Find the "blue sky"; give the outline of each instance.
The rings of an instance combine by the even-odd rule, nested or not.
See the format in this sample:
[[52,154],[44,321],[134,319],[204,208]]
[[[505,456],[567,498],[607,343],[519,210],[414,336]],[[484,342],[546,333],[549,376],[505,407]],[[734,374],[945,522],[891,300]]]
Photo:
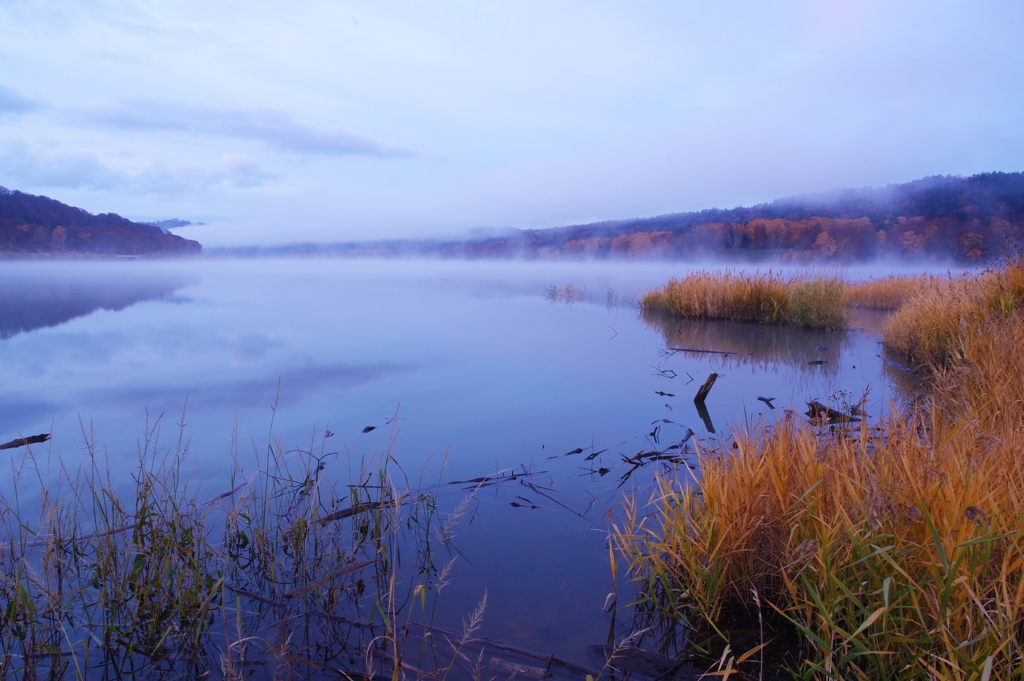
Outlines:
[[1024,170],[1024,3],[919,1],[695,2],[545,0],[385,2],[226,0],[4,0],[0,5],[0,185],[56,198],[94,212],[117,212],[135,219],[181,218],[210,223],[178,232],[212,245],[463,235],[480,228],[533,228],[766,201],[780,196],[847,186],[883,185],[930,175]]

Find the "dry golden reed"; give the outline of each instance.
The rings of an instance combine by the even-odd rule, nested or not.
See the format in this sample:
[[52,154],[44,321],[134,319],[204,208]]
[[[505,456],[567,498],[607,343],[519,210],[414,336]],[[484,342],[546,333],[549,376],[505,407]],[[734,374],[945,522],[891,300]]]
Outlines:
[[994,314],[1010,314],[1019,309],[1024,299],[1024,262],[1017,261],[1000,270],[987,271],[979,275],[964,275],[956,277],[932,278],[923,284],[916,294],[907,301],[886,320],[883,329],[883,340],[886,346],[923,364],[944,363],[964,356],[964,345],[979,331],[981,321]]
[[893,275],[880,279],[870,279],[858,282],[844,284],[845,305],[855,307],[894,310],[900,307],[922,289],[936,278],[929,275],[909,276],[902,276]]
[[[794,677],[813,679],[985,679],[1024,678],[1024,429],[1024,321],[1016,313],[1024,280],[1021,267],[1015,264],[1000,272],[930,282],[923,292],[903,305],[903,324],[925,326],[925,310],[952,331],[958,357],[937,368],[932,399],[873,425],[863,423],[840,431],[787,418],[775,426],[759,425],[736,435],[737,449],[701,451],[699,479],[662,479],[649,515],[632,502],[625,525],[617,531],[618,557],[626,560],[638,585],[640,602],[657,622],[688,621],[696,630],[730,636],[724,627],[737,612],[760,613],[781,630],[795,631],[801,641],[789,657]],[[908,346],[923,357],[934,345]],[[923,333],[908,338],[931,342]]]
[[836,280],[820,280],[786,279],[775,273],[709,272],[701,271],[680,279],[673,279],[660,289],[648,292],[640,302],[644,312],[660,312],[679,317],[706,319],[716,319],[767,324],[792,324],[809,328],[842,329],[849,325],[849,317],[845,311],[842,283]]

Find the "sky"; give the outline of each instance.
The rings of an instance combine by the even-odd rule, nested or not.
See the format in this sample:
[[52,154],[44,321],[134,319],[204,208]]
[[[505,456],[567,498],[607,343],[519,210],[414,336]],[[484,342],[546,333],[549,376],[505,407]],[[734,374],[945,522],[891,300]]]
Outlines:
[[465,236],[759,203],[790,195],[846,187],[879,186],[935,175],[1024,171],[1024,4],[1017,0],[976,2],[937,0],[692,1],[688,0],[366,0],[0,0],[0,185],[137,220],[184,219],[208,224],[176,230],[209,246]]

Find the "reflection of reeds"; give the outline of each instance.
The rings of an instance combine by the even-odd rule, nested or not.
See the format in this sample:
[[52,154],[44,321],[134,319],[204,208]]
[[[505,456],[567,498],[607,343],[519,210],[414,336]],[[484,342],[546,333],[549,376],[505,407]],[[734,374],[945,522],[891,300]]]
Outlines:
[[658,311],[675,316],[687,318],[727,320],[765,324],[787,324],[816,329],[842,329],[848,326],[849,320],[844,308],[842,283],[836,280],[816,280],[786,279],[769,271],[768,273],[716,272],[698,272],[681,279],[674,279],[660,289],[648,292],[640,304],[645,311]]
[[[679,318],[644,309],[641,317],[647,326],[661,332],[669,349],[678,348],[717,351],[712,355],[682,352],[728,366],[751,366],[761,368],[770,368],[780,364],[801,370],[831,373],[837,371],[837,361],[849,340],[847,335],[816,330],[751,324],[733,324],[721,321]],[[807,364],[812,360],[827,360],[827,364],[814,366]],[[821,346],[828,347],[824,352],[816,350]]]
[[[569,304],[582,301],[585,294],[585,289],[578,288],[571,283],[561,287],[552,284],[545,290],[544,297],[552,302],[564,302]],[[609,301],[611,301],[611,291],[609,291]]]
[[649,626],[686,620],[701,633],[730,635],[728,625],[769,613],[775,630],[792,632],[800,641],[786,655],[802,678],[878,679],[883,678],[1019,678],[1024,672],[1024,468],[1024,413],[1018,404],[1024,391],[1024,319],[1007,311],[1018,274],[1007,273],[966,307],[958,340],[963,358],[937,369],[933,397],[879,422],[832,431],[787,419],[774,426],[761,425],[736,435],[737,449],[700,452],[701,480],[663,480],[648,517],[633,503],[626,524],[617,531],[618,554],[630,563]]
[[[242,679],[257,665],[270,677],[303,675],[329,669],[369,677],[383,673],[396,679],[414,675],[408,660],[427,647],[431,602],[447,577],[434,563],[451,538],[451,520],[438,516],[434,495],[401,488],[393,481],[394,459],[385,452],[378,469],[365,471],[348,485],[338,489],[323,473],[331,456],[309,450],[286,457],[282,447],[273,444],[259,472],[227,493],[200,504],[191,485],[178,475],[185,452],[180,449],[159,455],[148,442],[127,495],[115,489],[89,444],[89,469],[77,474],[62,468],[54,482],[36,476],[37,463],[31,452],[15,473],[14,494],[0,500],[0,677],[115,677],[128,672],[148,678],[203,678],[212,674]],[[412,580],[397,578],[401,545],[410,543],[419,565]],[[33,482],[41,483],[42,499],[31,516],[19,502]],[[431,670],[452,662],[451,650],[446,659],[430,647]],[[402,535],[411,527],[422,528],[413,538]]]

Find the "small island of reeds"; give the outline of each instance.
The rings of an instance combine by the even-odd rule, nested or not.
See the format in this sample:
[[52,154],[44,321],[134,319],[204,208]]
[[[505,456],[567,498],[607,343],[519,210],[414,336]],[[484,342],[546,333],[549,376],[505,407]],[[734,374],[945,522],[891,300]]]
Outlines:
[[716,319],[767,324],[788,324],[809,328],[834,330],[845,329],[849,324],[849,316],[845,310],[844,287],[839,280],[786,278],[770,271],[766,273],[718,272],[698,272],[681,279],[673,279],[662,288],[647,293],[640,303],[644,312],[657,311],[674,316],[703,319]]
[[[1024,263],[1018,260],[1001,269],[968,276],[893,278],[845,288],[834,297],[852,304],[897,308],[884,324],[884,344],[930,368],[930,391],[893,408],[882,419],[840,423],[788,414],[774,423],[756,423],[734,433],[733,446],[699,445],[699,476],[663,477],[648,508],[635,500],[617,534],[614,561],[625,560],[637,586],[642,625],[662,632],[678,655],[693,654],[705,642],[726,640],[734,645],[726,672],[748,674],[737,678],[866,679],[1003,679],[1024,677],[1024,360]],[[705,274],[648,297],[645,306],[676,298],[680,307],[729,288],[743,292],[733,307],[745,315],[787,318],[789,308],[769,305],[788,299],[787,283],[774,276],[713,278]]]

